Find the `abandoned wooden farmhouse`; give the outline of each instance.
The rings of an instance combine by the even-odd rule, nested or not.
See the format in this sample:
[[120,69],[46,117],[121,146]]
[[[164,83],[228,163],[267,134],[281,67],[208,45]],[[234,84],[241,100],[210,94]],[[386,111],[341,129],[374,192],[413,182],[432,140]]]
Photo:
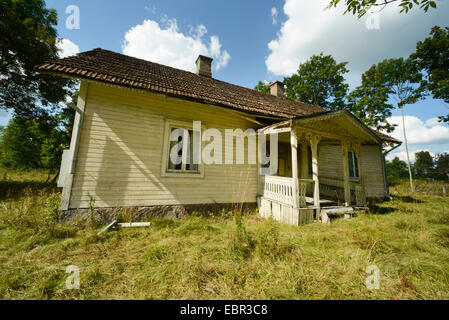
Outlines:
[[[147,61],[100,49],[94,50],[37,66],[38,71],[82,80],[81,84],[70,150],[64,152],[59,184],[63,189],[61,207],[63,211],[87,209],[94,198],[96,208],[155,208],[167,214],[180,211],[239,203],[259,206],[260,215],[291,224],[307,223],[322,219],[323,210],[336,207],[364,207],[367,200],[378,201],[389,196],[383,150],[386,145],[400,145],[400,141],[368,128],[348,111],[329,111],[320,107],[286,99],[280,81],[271,85],[271,95],[217,80],[212,77],[212,59],[200,55],[196,62],[197,73],[187,72]],[[225,129],[253,129],[260,135],[278,134],[278,171],[272,175],[260,175],[260,165],[236,161],[232,164],[205,163],[193,164],[187,155],[194,152],[188,142],[179,152],[183,162],[174,164],[169,156],[172,143],[170,137],[173,130],[182,129],[188,137],[192,137],[194,121],[201,121],[201,129],[213,128],[225,135]],[[248,144],[244,144],[244,154],[248,155]],[[227,146],[213,151],[221,153]],[[209,142],[201,140],[203,148]]]

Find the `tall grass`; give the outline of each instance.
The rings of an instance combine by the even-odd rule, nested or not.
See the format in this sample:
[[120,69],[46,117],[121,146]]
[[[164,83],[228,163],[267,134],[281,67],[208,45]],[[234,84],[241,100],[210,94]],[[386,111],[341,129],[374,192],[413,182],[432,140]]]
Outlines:
[[[449,196],[449,181],[436,181],[421,179],[415,179],[414,182],[415,194],[421,195],[444,196]],[[392,192],[397,194],[404,195],[410,194],[410,185],[408,180],[399,180],[392,184],[390,188]]]
[[[58,190],[43,184],[47,175],[38,173],[16,174],[8,173],[8,181],[0,182],[2,194],[0,201],[0,298],[7,299],[449,299],[449,197],[401,194],[393,190],[394,200],[372,206],[370,211],[351,220],[336,220],[330,225],[313,224],[299,227],[284,225],[259,218],[257,214],[243,216],[238,212],[224,212],[219,216],[206,218],[194,215],[186,220],[154,219],[150,228],[118,230],[97,236],[100,228],[75,224],[61,225],[57,223],[59,195]],[[65,269],[69,264],[80,267],[81,285],[80,290],[67,290]],[[374,264],[381,270],[380,289],[372,291],[365,288],[366,268]]]

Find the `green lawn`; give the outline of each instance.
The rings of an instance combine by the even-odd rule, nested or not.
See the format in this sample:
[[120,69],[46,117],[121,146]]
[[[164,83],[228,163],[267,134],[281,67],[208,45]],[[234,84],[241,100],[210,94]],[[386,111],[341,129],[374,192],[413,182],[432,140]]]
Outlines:
[[[99,226],[61,225],[57,223],[60,194],[58,190],[42,183],[48,178],[45,172],[6,172],[0,170],[0,298],[5,299],[449,299],[449,198],[429,194],[438,194],[442,184],[420,183],[428,189],[418,188],[419,195],[406,195],[406,182],[391,189],[402,193],[394,193],[394,200],[372,207],[369,213],[362,213],[352,220],[336,220],[330,225],[314,224],[296,227],[259,219],[256,213],[242,218],[231,212],[219,217],[210,218],[194,217],[185,221],[153,220],[150,229],[124,229],[97,236]],[[81,278],[80,290],[66,290],[67,265],[79,266]],[[367,290],[365,283],[367,277],[366,268],[375,264],[380,270],[380,290]]]

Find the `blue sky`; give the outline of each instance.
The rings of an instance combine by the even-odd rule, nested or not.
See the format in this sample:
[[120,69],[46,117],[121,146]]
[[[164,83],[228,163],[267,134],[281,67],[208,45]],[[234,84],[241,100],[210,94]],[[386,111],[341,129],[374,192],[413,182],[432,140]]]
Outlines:
[[[60,15],[59,37],[68,38],[79,46],[81,51],[99,47],[115,51],[122,52],[122,45],[126,32],[136,25],[148,19],[160,22],[163,16],[176,20],[180,33],[189,34],[189,26],[205,25],[207,29],[207,35],[219,35],[221,45],[231,54],[231,60],[228,66],[214,73],[214,77],[229,82],[252,88],[260,80],[268,78],[264,59],[269,53],[267,43],[273,39],[279,30],[279,26],[273,26],[270,14],[271,7],[282,8],[283,1],[259,1],[256,6],[253,1],[213,1],[207,0],[183,1],[173,1],[169,0],[159,1],[133,0],[124,4],[123,0],[86,0],[46,0],[47,6],[56,8]],[[75,4],[80,7],[81,23],[79,30],[66,30],[64,9],[71,4]]]
[[[58,32],[61,39],[66,39],[63,48],[70,54],[99,47],[136,56],[157,62],[193,71],[194,56],[200,53],[212,55],[215,59],[214,78],[251,88],[260,80],[279,80],[295,71],[298,65],[312,55],[320,53],[331,54],[339,61],[349,61],[350,74],[346,77],[352,88],[359,83],[361,73],[384,58],[393,58],[409,55],[415,48],[416,42],[425,38],[433,25],[447,26],[447,18],[449,14],[449,0],[438,1],[439,9],[426,13],[416,10],[407,15],[398,15],[398,9],[392,6],[375,15],[370,15],[360,20],[351,15],[342,16],[342,9],[323,11],[328,1],[324,0],[311,1],[307,0],[245,1],[168,0],[160,1],[134,0],[130,1],[116,0],[46,0],[47,6],[57,9],[59,16]],[[411,151],[424,150],[434,152],[449,151],[449,127],[436,123],[435,117],[449,112],[448,106],[442,102],[429,99],[406,107],[407,125],[411,135]],[[66,26],[66,8],[71,5],[79,6],[80,13],[80,30],[69,30]],[[8,116],[0,112],[0,126],[8,122]],[[404,158],[403,149],[394,153]],[[402,138],[398,129],[393,135]],[[400,116],[399,111],[395,111],[393,116]],[[393,118],[391,122],[398,123],[398,118]]]

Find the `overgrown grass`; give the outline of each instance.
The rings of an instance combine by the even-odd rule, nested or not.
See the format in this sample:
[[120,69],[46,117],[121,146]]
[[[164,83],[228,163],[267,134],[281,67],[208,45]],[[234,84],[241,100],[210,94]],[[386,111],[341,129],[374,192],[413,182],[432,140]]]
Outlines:
[[[413,181],[415,192],[415,194],[422,195],[430,195],[445,196],[449,196],[449,181],[430,181],[423,179],[415,179]],[[391,190],[399,194],[410,194],[410,184],[409,180],[401,180],[391,184]]]
[[[57,224],[59,193],[49,186],[34,184],[46,180],[46,174],[27,173],[17,185],[11,173],[9,182],[1,181],[0,214],[0,297],[4,299],[449,299],[449,198],[395,193],[393,201],[371,206],[370,213],[362,214],[351,220],[336,220],[330,225],[313,224],[299,227],[283,225],[258,218],[256,214],[243,217],[233,213],[211,218],[193,217],[184,221],[153,220],[150,229],[124,229],[96,236],[99,229],[75,224],[66,226]],[[64,272],[69,264],[80,267],[81,283],[80,290],[68,290],[64,286],[68,275]],[[380,289],[372,291],[366,288],[366,267],[376,265],[381,270]]]

